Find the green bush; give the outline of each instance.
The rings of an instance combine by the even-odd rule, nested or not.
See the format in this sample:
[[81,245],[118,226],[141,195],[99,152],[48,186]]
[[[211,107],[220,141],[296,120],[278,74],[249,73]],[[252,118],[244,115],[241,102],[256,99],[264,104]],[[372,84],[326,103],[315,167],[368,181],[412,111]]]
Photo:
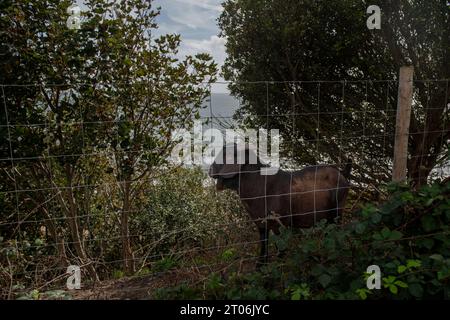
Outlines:
[[149,188],[147,194],[147,204],[144,210],[134,215],[131,233],[140,235],[138,242],[145,245],[152,250],[145,253],[153,255],[174,253],[198,246],[203,248],[215,246],[219,240],[223,242],[230,242],[234,240],[228,239],[233,233],[229,230],[244,229],[246,216],[240,205],[239,199],[230,193],[216,193],[213,185],[209,185],[204,172],[199,168],[190,169],[178,168],[160,176]]
[[[241,274],[230,269],[227,276],[211,275],[202,285],[190,286],[186,283],[176,287],[159,290],[156,296],[160,298],[269,299],[418,299],[450,299],[450,182],[443,185],[437,183],[412,192],[407,186],[392,185],[386,186],[390,194],[389,200],[379,205],[369,204],[354,214],[353,222],[343,225],[327,224],[323,221],[314,228],[294,232],[285,229],[279,236],[272,236],[271,241],[284,257],[271,258],[271,262],[260,271]],[[381,289],[367,290],[366,281],[367,277],[366,270],[369,265],[378,265],[382,273]]]
[[[225,245],[241,241],[235,237],[248,238],[248,234],[253,231],[246,222],[247,216],[243,211],[237,196],[227,192],[216,193],[214,186],[210,184],[205,173],[199,168],[170,168],[157,173],[158,177],[149,181],[144,190],[135,201],[136,206],[130,216],[130,229],[137,276],[177,269],[192,264],[191,260],[199,257],[197,249]],[[20,235],[8,226],[0,228],[0,298],[32,297],[32,289],[60,276],[65,272],[66,264],[58,255],[54,241],[47,232],[42,232],[45,223],[34,224],[29,223],[22,226]],[[125,276],[121,262],[122,257],[120,233],[120,205],[114,197],[107,197],[115,192],[112,186],[108,193],[92,193],[87,217],[82,218],[87,228],[86,245],[98,262],[96,269],[102,279],[119,279]],[[61,239],[66,241],[67,252],[73,251],[71,235],[65,233]],[[65,278],[51,283],[58,289],[65,287]],[[208,264],[212,262],[206,257],[200,264]],[[63,224],[64,220],[54,220],[55,225]],[[36,214],[32,219],[45,219]],[[231,258],[233,252],[228,252],[227,256]],[[0,196],[0,204],[4,200]],[[52,207],[55,212],[59,209]]]

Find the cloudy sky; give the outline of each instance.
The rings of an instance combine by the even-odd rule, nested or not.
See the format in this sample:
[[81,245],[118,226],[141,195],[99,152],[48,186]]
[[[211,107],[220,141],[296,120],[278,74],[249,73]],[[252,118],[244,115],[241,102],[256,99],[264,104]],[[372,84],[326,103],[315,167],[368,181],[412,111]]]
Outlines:
[[[161,13],[157,20],[159,27],[155,36],[171,33],[181,34],[182,44],[178,54],[181,59],[186,55],[202,52],[209,53],[220,67],[221,67],[225,59],[225,54],[224,39],[218,37],[219,31],[217,24],[217,19],[222,11],[221,2],[224,0],[153,0],[155,7],[161,7]],[[216,85],[218,91],[223,92],[227,92],[225,85]],[[84,10],[83,0],[74,0]],[[224,81],[219,76],[219,81]]]
[[[185,55],[203,52],[209,53],[221,68],[226,57],[224,44],[226,40],[218,37],[219,31],[217,24],[217,19],[222,11],[221,0],[154,0],[155,7],[161,7],[161,13],[157,20],[159,28],[155,35],[171,33],[181,34],[182,42],[179,55],[182,59]],[[216,84],[212,86],[212,92],[219,93],[229,93],[226,84]],[[218,77],[218,81],[224,81],[223,77]]]
[[161,14],[158,18],[159,29],[157,34],[175,33],[180,34],[182,38],[182,45],[180,49],[180,56],[202,52],[206,52],[212,55],[215,61],[222,66],[225,57],[224,39],[218,37],[219,30],[216,21],[222,10],[221,4],[222,0],[154,0],[155,5],[161,7]]

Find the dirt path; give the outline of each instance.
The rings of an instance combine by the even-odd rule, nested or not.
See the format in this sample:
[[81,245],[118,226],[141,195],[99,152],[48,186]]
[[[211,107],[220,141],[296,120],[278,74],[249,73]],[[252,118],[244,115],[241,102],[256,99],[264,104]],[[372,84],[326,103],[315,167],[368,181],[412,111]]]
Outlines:
[[169,284],[174,285],[179,282],[187,279],[179,279],[180,275],[175,272],[170,272],[162,276],[157,276],[151,275],[134,277],[103,281],[95,285],[95,288],[73,291],[71,293],[72,298],[78,300],[124,300],[128,299],[135,300],[141,300],[154,299],[153,293],[159,288],[163,288]]

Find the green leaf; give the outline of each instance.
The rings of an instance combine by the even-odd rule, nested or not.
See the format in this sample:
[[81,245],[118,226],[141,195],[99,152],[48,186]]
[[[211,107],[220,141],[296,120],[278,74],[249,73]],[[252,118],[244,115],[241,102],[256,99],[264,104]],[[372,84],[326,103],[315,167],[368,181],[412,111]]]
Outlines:
[[434,245],[434,240],[429,238],[425,238],[418,241],[417,244],[420,248],[421,247],[428,249],[432,249]]
[[361,213],[363,217],[367,218],[373,215],[377,210],[377,208],[372,204],[368,204],[363,208]]
[[394,276],[387,276],[389,277],[385,278],[386,282],[389,283],[393,283],[396,279],[396,277]]
[[393,231],[392,230],[389,236],[389,239],[392,240],[398,240],[402,238],[403,236],[404,235],[400,232],[396,230]]
[[233,248],[229,248],[222,253],[221,257],[224,261],[228,261],[232,259],[235,255],[236,254],[236,250]]
[[439,261],[443,261],[444,258],[443,257],[441,254],[434,254],[429,257],[429,258],[433,260]]
[[293,292],[291,296],[291,300],[300,300],[301,298],[301,294],[299,290],[297,290]]
[[128,66],[131,66],[132,64],[132,62],[127,56],[124,60],[124,64]]
[[324,247],[327,251],[328,250],[334,251],[336,247],[335,242],[335,240],[334,239],[329,237],[324,240]]
[[437,272],[437,277],[439,281],[440,279],[440,281],[445,279],[449,277],[450,277],[450,268],[444,268],[444,269]]
[[420,260],[407,260],[407,267],[410,268],[417,268],[421,267],[422,264]]
[[387,203],[385,203],[381,209],[381,214],[386,215],[390,215],[398,208],[402,206],[403,206],[403,202],[399,199],[395,199]]
[[389,288],[390,292],[396,295],[398,292],[398,290],[397,286],[393,285],[389,285]]
[[366,300],[367,298],[367,293],[370,293],[369,290],[363,288],[361,289],[357,289],[356,292],[362,300]]
[[366,228],[366,224],[362,222],[361,223],[357,223],[355,227],[355,230],[357,234],[363,234],[365,232]]
[[372,214],[371,217],[371,221],[375,224],[376,224],[380,222],[382,218],[381,214],[380,214],[377,212],[376,212]]
[[30,294],[33,300],[39,300],[40,296],[40,292],[37,290],[33,290]]
[[379,241],[383,240],[383,235],[382,237],[381,233],[376,233],[372,236],[374,240]]
[[416,283],[413,283],[408,286],[408,289],[411,295],[415,296],[413,297],[421,298],[423,295],[423,288],[420,284]]
[[424,231],[428,232],[432,231],[436,229],[436,224],[435,219],[434,217],[430,215],[427,215],[423,217],[422,216],[421,223],[424,230]]
[[381,235],[383,238],[384,239],[388,239],[390,236],[391,232],[388,228],[384,227],[381,231]]
[[409,191],[402,193],[401,198],[402,200],[406,202],[410,201],[414,199],[414,195]]
[[321,264],[318,264],[316,265],[312,268],[311,273],[312,275],[317,277],[318,276],[324,274],[326,272],[326,268]]
[[361,293],[360,291],[360,295],[361,299],[366,300],[367,299],[367,295],[365,291],[362,291]]
[[322,274],[318,279],[319,283],[325,288],[329,285],[332,279],[328,274]]
[[398,280],[394,282],[395,285],[402,288],[407,288],[408,286],[409,285],[404,282],[399,280]]
[[219,275],[215,273],[213,273],[208,280],[208,282],[207,284],[209,289],[214,290],[220,287],[221,285],[221,280]]
[[407,269],[407,267],[403,265],[399,265],[397,269],[398,273],[402,273],[406,271]]

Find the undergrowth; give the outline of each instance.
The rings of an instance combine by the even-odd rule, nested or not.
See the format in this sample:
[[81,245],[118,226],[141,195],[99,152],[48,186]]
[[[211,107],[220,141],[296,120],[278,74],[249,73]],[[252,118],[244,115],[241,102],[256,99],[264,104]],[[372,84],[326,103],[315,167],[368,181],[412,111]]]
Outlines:
[[[443,184],[436,183],[413,192],[407,185],[388,185],[389,200],[379,204],[368,204],[354,213],[352,221],[343,225],[335,224],[327,224],[323,221],[314,228],[296,231],[285,229],[279,235],[271,237],[271,241],[280,253],[259,271],[243,273],[239,271],[235,263],[224,273],[213,273],[204,280],[193,284],[186,282],[176,286],[157,290],[156,298],[165,299],[291,299],[295,300],[314,299],[450,299],[450,196],[450,182]],[[381,289],[367,289],[367,268],[372,265],[378,266],[381,271]]]

